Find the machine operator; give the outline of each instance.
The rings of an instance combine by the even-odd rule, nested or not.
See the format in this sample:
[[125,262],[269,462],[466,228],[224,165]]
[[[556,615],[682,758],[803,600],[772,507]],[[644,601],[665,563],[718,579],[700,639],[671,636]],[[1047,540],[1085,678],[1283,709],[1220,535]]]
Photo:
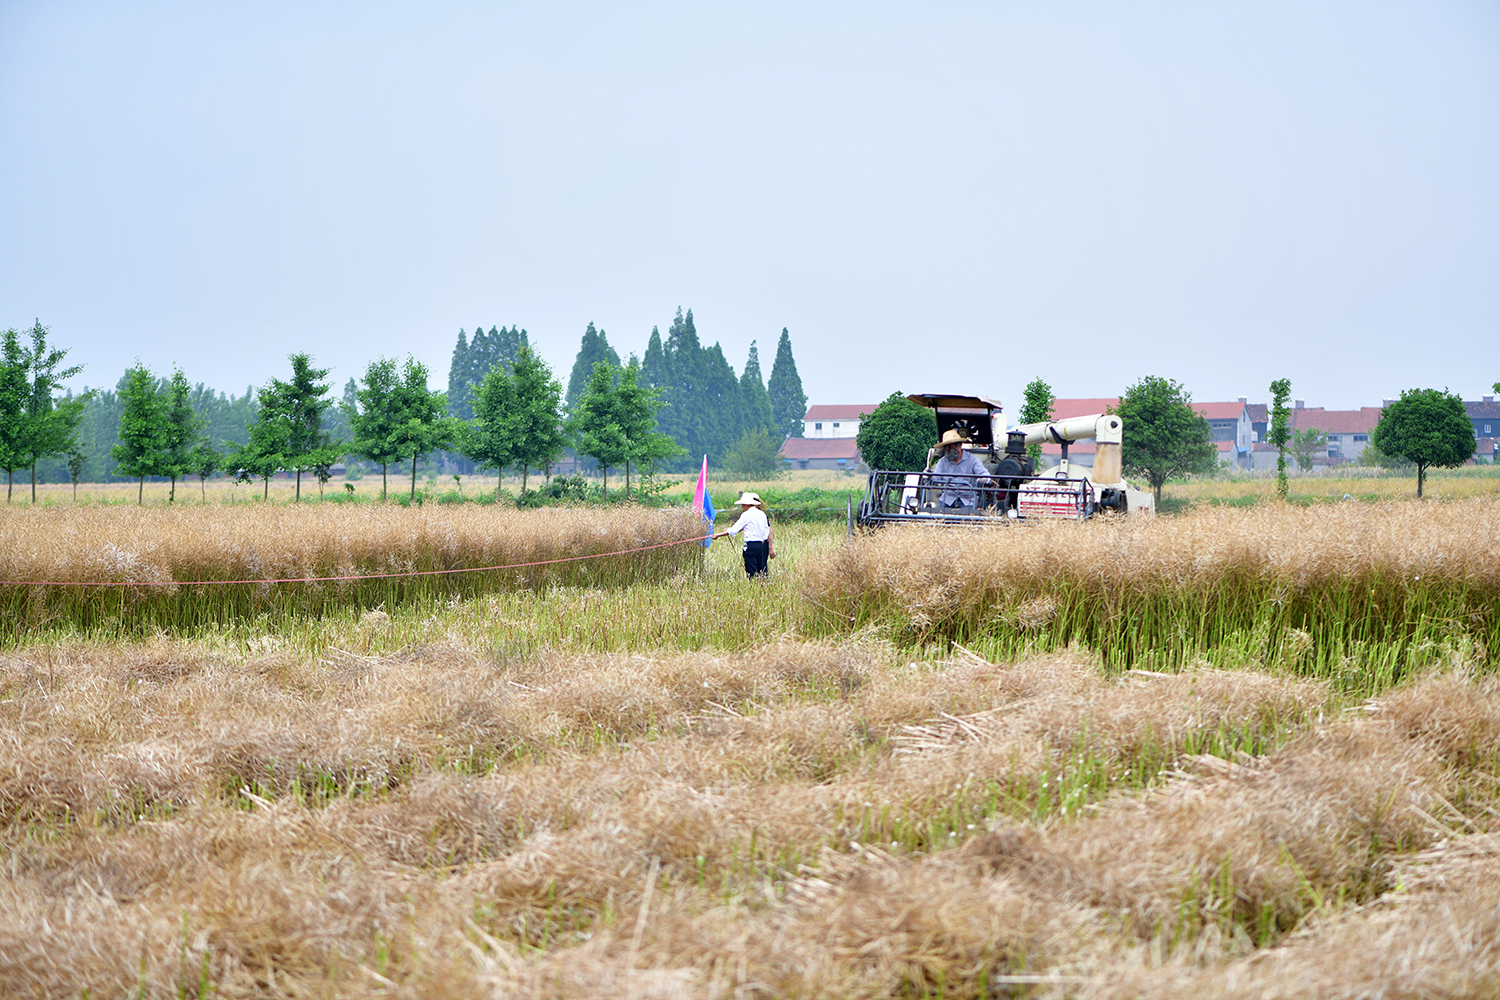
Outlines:
[[949,428],[936,446],[940,456],[932,467],[932,486],[941,487],[940,504],[946,508],[977,507],[977,487],[996,485],[977,456],[963,450],[964,437],[955,429]]

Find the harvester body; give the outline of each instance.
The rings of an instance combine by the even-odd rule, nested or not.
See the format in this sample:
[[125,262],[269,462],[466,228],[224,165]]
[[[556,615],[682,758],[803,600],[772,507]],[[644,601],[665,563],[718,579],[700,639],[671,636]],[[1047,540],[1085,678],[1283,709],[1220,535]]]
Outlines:
[[[979,459],[985,475],[946,473],[937,467],[938,449],[930,449],[924,470],[878,470],[870,472],[865,495],[856,511],[851,504],[850,526],[870,527],[895,522],[978,524],[1043,519],[1085,520],[1103,512],[1154,514],[1154,496],[1123,481],[1121,455],[1123,426],[1119,415],[1099,414],[1021,425],[1007,431],[1001,401],[985,397],[916,393],[907,398],[934,411],[940,436],[953,429],[964,439],[963,450]],[[1061,444],[1062,454],[1059,463],[1038,472],[1026,448],[1037,443]],[[1069,461],[1069,444],[1088,439],[1096,442],[1093,467]]]

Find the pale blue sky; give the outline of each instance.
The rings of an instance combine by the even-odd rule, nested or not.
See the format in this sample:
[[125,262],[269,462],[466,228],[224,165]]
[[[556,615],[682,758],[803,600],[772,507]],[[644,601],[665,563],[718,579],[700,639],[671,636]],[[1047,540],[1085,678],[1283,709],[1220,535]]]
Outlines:
[[602,326],[621,353],[638,352],[681,304],[739,370],[755,338],[766,366],[786,326],[812,403],[876,402],[894,390],[999,394],[1014,412],[1022,385],[1039,374],[1062,396],[1110,396],[1145,374],[1182,380],[1197,399],[1266,398],[1269,381],[1285,375],[1308,404],[1355,408],[1415,386],[1447,387],[1476,399],[1500,374],[1500,4],[1447,2],[830,4],[85,3],[0,1],[0,326],[28,326],[37,316],[87,369],[78,384],[111,385],[134,359],[235,393],[285,372],[287,353],[309,349],[341,385],[378,355],[418,355],[442,384],[459,327],[519,324],[564,378],[588,321]]

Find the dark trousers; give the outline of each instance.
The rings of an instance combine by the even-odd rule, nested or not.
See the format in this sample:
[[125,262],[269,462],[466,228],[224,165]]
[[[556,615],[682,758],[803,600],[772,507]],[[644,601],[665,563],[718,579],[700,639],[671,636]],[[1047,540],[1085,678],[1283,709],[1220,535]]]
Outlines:
[[748,577],[767,574],[768,554],[768,541],[749,541],[744,544],[743,553],[744,566]]

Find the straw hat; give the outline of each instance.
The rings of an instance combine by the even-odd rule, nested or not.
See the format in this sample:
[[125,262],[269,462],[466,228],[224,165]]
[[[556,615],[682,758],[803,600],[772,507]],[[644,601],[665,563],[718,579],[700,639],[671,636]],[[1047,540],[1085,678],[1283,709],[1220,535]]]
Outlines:
[[955,428],[949,428],[943,435],[936,447],[940,449],[951,445],[958,444],[960,445],[968,443],[968,439],[964,436]]
[[736,503],[737,505],[746,506],[763,506],[762,502],[757,493],[747,491],[742,493]]

